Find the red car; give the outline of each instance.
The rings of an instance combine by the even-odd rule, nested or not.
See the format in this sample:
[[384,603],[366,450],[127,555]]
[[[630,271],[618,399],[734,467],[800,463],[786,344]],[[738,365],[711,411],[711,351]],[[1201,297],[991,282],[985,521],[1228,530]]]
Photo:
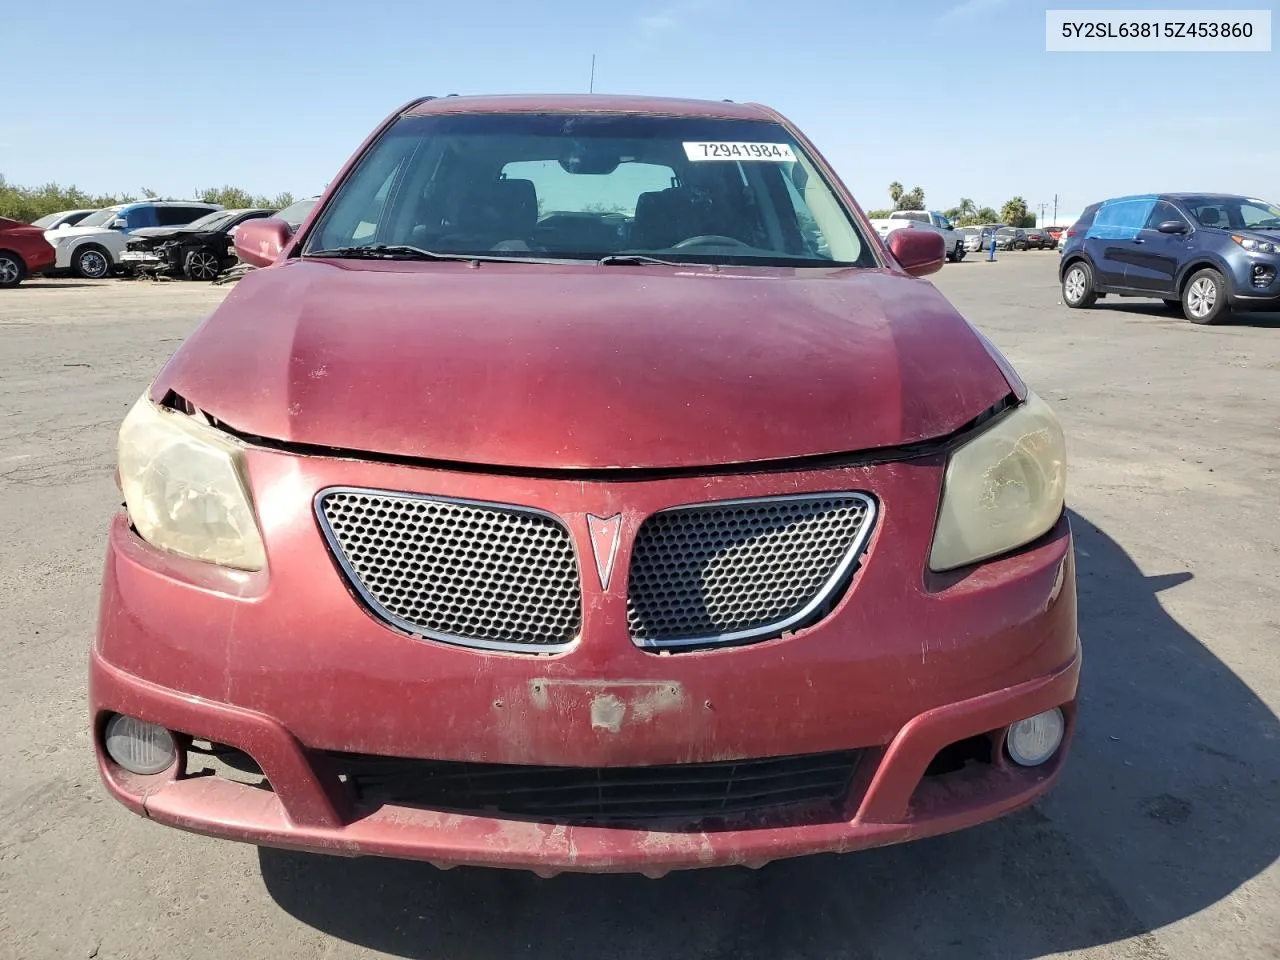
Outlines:
[[766,106],[633,97],[432,97],[406,104],[372,134],[297,230],[270,218],[239,227],[236,252],[256,266],[161,370],[121,425],[117,466],[125,508],[111,523],[90,681],[94,743],[106,788],[128,808],[161,823],[214,836],[320,852],[559,871],[661,872],[879,846],[959,829],[1033,802],[1060,774],[1073,729],[1080,656],[1062,433],[1052,411],[922,275],[939,269],[946,254],[938,234],[897,230],[885,247],[814,145]]
[[54,248],[46,241],[43,229],[25,224],[15,220],[0,217],[0,288],[15,287],[32,274],[40,272],[53,266],[56,258]]

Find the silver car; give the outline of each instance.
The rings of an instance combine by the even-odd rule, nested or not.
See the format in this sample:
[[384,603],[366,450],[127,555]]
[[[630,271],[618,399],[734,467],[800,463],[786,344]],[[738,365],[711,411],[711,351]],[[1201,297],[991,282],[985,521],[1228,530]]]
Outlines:
[[960,228],[964,238],[964,247],[967,252],[982,252],[989,248],[991,237],[991,228],[985,227],[972,226]]

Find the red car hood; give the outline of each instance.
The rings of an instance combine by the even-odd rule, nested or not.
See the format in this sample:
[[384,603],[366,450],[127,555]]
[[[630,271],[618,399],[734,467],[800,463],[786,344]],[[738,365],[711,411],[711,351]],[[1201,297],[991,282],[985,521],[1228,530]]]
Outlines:
[[278,440],[380,454],[522,468],[691,467],[863,450],[919,441],[949,433],[999,401],[1011,387],[980,337],[930,283],[879,270],[813,271],[482,264],[295,261],[249,274],[174,356],[152,388],[156,399],[171,389],[238,431]]

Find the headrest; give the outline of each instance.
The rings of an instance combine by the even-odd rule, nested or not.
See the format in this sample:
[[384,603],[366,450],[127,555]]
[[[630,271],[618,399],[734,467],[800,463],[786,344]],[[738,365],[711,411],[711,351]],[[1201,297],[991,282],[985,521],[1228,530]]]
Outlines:
[[526,179],[500,179],[477,184],[469,192],[459,214],[459,227],[464,230],[490,234],[502,234],[507,240],[527,236],[537,224],[537,197],[533,182]]

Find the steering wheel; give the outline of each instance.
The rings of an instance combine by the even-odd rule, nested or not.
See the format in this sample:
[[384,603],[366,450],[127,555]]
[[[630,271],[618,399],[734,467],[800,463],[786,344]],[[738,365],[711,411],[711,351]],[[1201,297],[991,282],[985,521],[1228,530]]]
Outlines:
[[670,249],[683,249],[692,247],[713,246],[723,246],[727,245],[739,247],[750,247],[751,245],[735,238],[722,235],[699,235],[687,238],[673,245]]

